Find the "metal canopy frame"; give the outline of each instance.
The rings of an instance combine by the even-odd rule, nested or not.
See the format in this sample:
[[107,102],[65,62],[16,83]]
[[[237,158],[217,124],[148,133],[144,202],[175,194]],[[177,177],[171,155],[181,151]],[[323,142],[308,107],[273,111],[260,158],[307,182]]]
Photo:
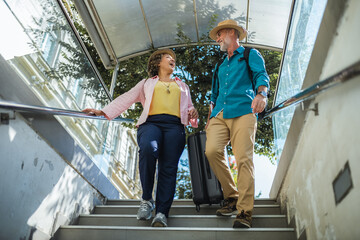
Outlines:
[[[83,21],[96,48],[106,68],[111,69],[115,67],[118,63],[118,62],[151,52],[153,49],[172,48],[187,46],[188,44],[169,43],[168,45],[155,45],[148,16],[146,15],[147,9],[146,10],[144,4],[145,2],[149,8],[149,0],[138,0],[139,14],[141,13],[144,25],[140,26],[141,31],[146,31],[147,38],[144,36],[149,45],[146,49],[141,48],[122,55],[118,54],[112,45],[111,38],[108,34],[107,30],[95,5],[96,0],[73,0],[74,4],[83,20]],[[192,45],[197,46],[200,40],[199,19],[198,11],[201,7],[206,8],[206,6],[202,6],[198,7],[196,1],[200,0],[189,0],[192,2],[193,20],[194,25],[193,30],[194,37]],[[276,46],[250,41],[249,41],[248,37],[241,43],[245,46],[249,46],[257,48],[273,50],[283,52],[283,46]],[[250,26],[250,21],[255,13],[250,16],[251,12],[250,6],[251,8],[257,1],[241,0],[241,4],[247,7],[244,9],[245,21],[244,25],[248,30]],[[283,26],[285,34],[281,36],[284,41],[286,38],[288,26]],[[209,42],[201,42],[201,44],[217,45],[217,43],[213,41]],[[285,12],[286,16],[290,18],[292,8],[289,7],[289,13]],[[111,23],[117,24],[118,19],[114,16]],[[293,5],[293,0],[289,0],[289,5]],[[216,0],[213,2],[221,2],[221,0]],[[137,6],[132,2],[131,2],[132,6]],[[152,12],[149,9],[147,13]],[[279,1],[274,0],[275,3]],[[258,10],[254,9],[253,12]]]
[[149,39],[152,47],[154,47],[153,41],[149,27],[148,23],[144,9],[143,5],[141,0],[139,0],[139,2],[143,16],[145,24],[146,29],[148,34]]

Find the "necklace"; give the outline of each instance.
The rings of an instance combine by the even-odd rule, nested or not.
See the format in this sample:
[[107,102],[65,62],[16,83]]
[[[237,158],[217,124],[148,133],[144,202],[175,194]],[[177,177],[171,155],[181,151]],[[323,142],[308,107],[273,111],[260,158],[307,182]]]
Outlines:
[[171,84],[171,81],[169,84],[165,84],[165,82],[161,81],[160,81],[166,88],[167,93],[170,94],[170,88],[169,88]]

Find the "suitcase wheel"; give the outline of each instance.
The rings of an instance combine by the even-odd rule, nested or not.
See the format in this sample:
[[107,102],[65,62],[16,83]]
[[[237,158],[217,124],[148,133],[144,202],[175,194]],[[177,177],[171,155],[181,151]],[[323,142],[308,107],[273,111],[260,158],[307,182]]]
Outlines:
[[196,206],[196,211],[199,212],[200,210],[200,205],[198,203]]

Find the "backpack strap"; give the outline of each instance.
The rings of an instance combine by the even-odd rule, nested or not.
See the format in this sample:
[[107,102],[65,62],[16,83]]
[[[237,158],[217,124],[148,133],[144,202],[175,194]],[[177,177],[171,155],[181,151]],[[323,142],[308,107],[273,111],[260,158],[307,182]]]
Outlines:
[[251,81],[254,92],[256,93],[256,91],[254,82],[253,77],[253,73],[250,67],[249,62],[249,57],[251,49],[254,49],[251,47],[245,47],[244,54],[243,52],[244,56],[244,57],[239,59],[239,61],[245,60],[247,67],[249,75],[249,77]]
[[220,66],[224,60],[227,56],[226,53],[217,63],[215,66],[215,68],[213,78],[212,85],[212,89],[216,89],[219,90],[218,72]]

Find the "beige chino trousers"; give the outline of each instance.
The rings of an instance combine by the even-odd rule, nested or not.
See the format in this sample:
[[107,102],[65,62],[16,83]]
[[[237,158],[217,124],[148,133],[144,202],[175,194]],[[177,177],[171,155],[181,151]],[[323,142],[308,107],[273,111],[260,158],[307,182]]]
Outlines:
[[[223,194],[225,199],[230,197],[238,199],[236,207],[239,213],[243,210],[246,212],[248,211],[252,212],[254,204],[254,170],[253,157],[255,137],[257,126],[257,119],[255,114],[249,114],[234,118],[228,119],[223,119],[223,113],[222,111],[215,117],[211,118],[208,126],[206,130],[207,141],[206,142],[206,149],[205,153],[209,161],[209,163],[217,178],[218,178],[223,190]],[[224,149],[231,141],[231,143],[237,166],[237,187],[235,184],[230,170],[228,166],[228,161],[224,155]]]

